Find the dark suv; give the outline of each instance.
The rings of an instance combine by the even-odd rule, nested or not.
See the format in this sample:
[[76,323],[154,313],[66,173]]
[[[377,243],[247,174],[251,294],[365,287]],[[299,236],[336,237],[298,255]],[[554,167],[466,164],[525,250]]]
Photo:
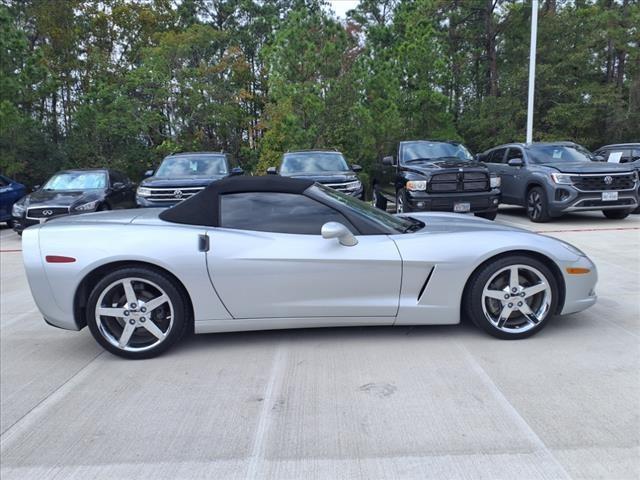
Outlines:
[[344,193],[361,199],[365,198],[363,186],[356,174],[363,169],[358,165],[348,165],[342,153],[334,150],[305,150],[288,152],[283,155],[279,168],[271,167],[267,169],[267,173],[297,178],[310,179]]
[[167,156],[156,171],[150,170],[145,173],[146,179],[141,182],[136,194],[137,204],[142,207],[166,207],[171,206],[194,195],[202,190],[212,182],[233,175],[239,175],[244,172],[240,167],[230,168],[228,156],[222,152],[194,152],[192,153],[180,153]]
[[[614,144],[601,147],[593,153],[604,161],[614,163],[627,164],[635,169],[640,176],[640,143],[628,143],[624,144]],[[639,206],[631,213],[640,214],[640,206]],[[640,188],[638,192],[640,198]]]
[[493,148],[483,153],[480,158],[492,172],[501,176],[502,182],[502,203],[526,206],[528,217],[535,222],[545,222],[566,212],[601,210],[608,219],[623,219],[638,205],[637,193],[638,176],[635,170],[630,166],[594,161],[595,157],[583,147],[571,142],[555,142],[557,143],[508,144]]
[[385,156],[374,171],[372,188],[374,205],[379,208],[385,210],[389,201],[394,202],[398,213],[414,211],[450,211],[462,213],[471,212],[478,216],[492,220],[496,217],[498,205],[500,200],[499,178],[491,176],[489,171],[485,165],[474,160],[472,156],[465,146],[458,142],[421,140],[400,142],[397,151],[397,159],[392,156]]

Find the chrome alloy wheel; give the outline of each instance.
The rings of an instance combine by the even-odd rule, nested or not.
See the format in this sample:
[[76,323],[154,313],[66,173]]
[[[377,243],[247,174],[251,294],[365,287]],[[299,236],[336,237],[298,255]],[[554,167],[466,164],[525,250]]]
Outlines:
[[396,196],[396,213],[404,213],[404,203],[403,194],[399,192]]
[[527,212],[530,218],[535,219],[539,219],[542,215],[542,210],[543,206],[542,203],[542,199],[540,193],[534,189],[530,192],[528,196],[527,207]]
[[502,331],[509,333],[519,333],[527,331],[535,327],[549,315],[552,302],[552,290],[548,279],[537,269],[528,265],[518,264],[505,267],[497,271],[484,286],[482,297],[482,306],[485,317],[492,325]]
[[96,304],[95,313],[96,324],[99,332],[110,344],[119,349],[131,352],[140,352],[152,349],[164,341],[172,329],[174,316],[173,306],[167,293],[156,284],[148,280],[140,278],[124,278],[112,283],[102,291]]

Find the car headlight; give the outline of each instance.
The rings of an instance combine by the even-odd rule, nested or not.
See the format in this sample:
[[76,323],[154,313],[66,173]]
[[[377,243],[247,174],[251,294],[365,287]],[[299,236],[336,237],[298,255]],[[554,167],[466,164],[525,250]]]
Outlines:
[[501,177],[497,176],[491,176],[490,179],[490,187],[493,188],[499,188],[501,185]]
[[143,197],[147,197],[151,196],[152,192],[150,188],[142,187],[138,187],[136,192],[138,196]]
[[415,181],[417,180],[411,180],[406,182],[406,189],[412,191],[425,191],[427,187],[427,181],[423,180]]
[[360,189],[362,186],[361,182],[358,180],[344,184],[344,188],[347,190],[352,191]]
[[553,181],[557,184],[572,184],[571,175],[559,173],[551,173],[551,177]]
[[26,210],[26,205],[23,203],[14,203],[12,207],[12,216],[15,217],[21,217],[24,213]]
[[99,200],[96,200],[89,202],[79,205],[75,207],[74,208],[75,211],[89,211],[94,210],[98,207]]

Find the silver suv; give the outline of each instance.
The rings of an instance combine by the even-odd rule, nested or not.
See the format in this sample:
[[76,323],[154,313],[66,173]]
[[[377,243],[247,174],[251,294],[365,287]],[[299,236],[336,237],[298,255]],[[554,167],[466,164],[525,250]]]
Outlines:
[[488,150],[479,156],[479,160],[485,163],[491,172],[501,176],[502,203],[526,206],[528,217],[534,222],[546,222],[567,212],[594,210],[601,210],[606,217],[612,219],[623,219],[638,206],[638,173],[631,167],[625,165],[597,162],[591,153],[582,146],[569,142],[557,142],[555,143],[507,144]]

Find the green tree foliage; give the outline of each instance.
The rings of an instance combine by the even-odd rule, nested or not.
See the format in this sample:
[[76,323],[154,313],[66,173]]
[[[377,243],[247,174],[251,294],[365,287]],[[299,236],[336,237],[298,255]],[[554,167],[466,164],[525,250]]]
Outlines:
[[[226,150],[247,170],[259,173],[278,162],[284,150],[304,148],[338,148],[367,171],[397,140],[412,138],[462,139],[476,152],[506,141],[523,141],[525,130],[531,3],[520,0],[362,0],[346,19],[337,19],[322,0],[5,0],[0,8],[0,170],[29,183],[39,183],[58,168],[106,165],[121,169],[135,177],[169,152],[189,150]],[[640,4],[631,0],[540,0],[534,137],[541,140],[571,139],[593,148],[606,143],[640,140]]]

